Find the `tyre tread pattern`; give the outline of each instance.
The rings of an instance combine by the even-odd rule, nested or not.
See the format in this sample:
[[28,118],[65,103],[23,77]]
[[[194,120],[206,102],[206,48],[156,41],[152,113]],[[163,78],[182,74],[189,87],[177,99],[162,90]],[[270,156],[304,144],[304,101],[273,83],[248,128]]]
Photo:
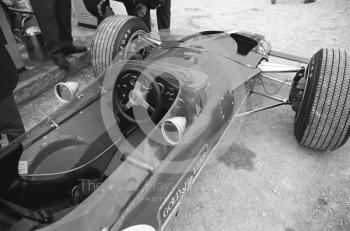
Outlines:
[[[314,98],[310,102],[311,111],[308,118],[302,118],[302,120],[308,119],[307,120],[300,143],[305,146],[322,151],[335,150],[344,144],[349,137],[350,119],[350,100],[348,99],[350,83],[350,70],[348,65],[350,60],[346,52],[330,49],[322,49],[322,58],[318,59],[321,62],[317,64],[321,66],[319,73],[312,73],[314,74],[318,74],[318,82],[310,82],[315,90]],[[311,68],[310,72],[314,72],[316,70]]]
[[102,22],[98,27],[93,37],[91,44],[91,48],[93,71],[96,78],[112,63],[114,56],[119,53],[121,49],[120,48],[121,45],[127,45],[122,43],[124,34],[131,31],[128,30],[132,30],[131,33],[137,30],[143,30],[147,33],[147,28],[141,19],[131,16],[125,16],[116,15],[105,18]]

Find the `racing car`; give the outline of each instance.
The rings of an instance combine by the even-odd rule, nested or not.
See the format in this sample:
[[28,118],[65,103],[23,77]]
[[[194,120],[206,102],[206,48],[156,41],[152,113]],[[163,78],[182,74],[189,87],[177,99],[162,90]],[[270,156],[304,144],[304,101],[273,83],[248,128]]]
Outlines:
[[[346,52],[332,49],[321,49],[309,59],[273,50],[263,35],[245,32],[225,31],[205,31],[189,34],[179,31],[148,33],[146,25],[138,18],[127,16],[110,16],[99,25],[93,39],[91,47],[93,69],[96,79],[84,89],[78,89],[75,83],[60,83],[55,86],[55,93],[59,99],[68,103],[0,152],[0,230],[126,230],[163,230],[178,210],[178,206],[220,144],[222,138],[228,130],[237,129],[237,122],[250,114],[280,106],[290,106],[295,111],[294,134],[297,142],[306,147],[324,152],[339,149],[349,138],[350,115],[349,84],[350,80],[349,57]],[[262,107],[248,107],[245,102],[253,95],[265,97],[274,102]],[[279,90],[282,85],[290,89],[285,96],[281,96]],[[292,82],[281,80],[283,75],[292,75]],[[273,92],[264,88],[269,84],[276,87]],[[281,62],[271,62],[272,58]]]

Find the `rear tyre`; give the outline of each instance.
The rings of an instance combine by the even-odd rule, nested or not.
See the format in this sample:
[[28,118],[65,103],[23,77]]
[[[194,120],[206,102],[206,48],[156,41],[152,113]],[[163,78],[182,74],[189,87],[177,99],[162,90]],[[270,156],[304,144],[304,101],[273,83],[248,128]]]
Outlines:
[[92,41],[91,47],[93,70],[95,77],[98,77],[111,63],[113,59],[120,51],[126,47],[130,39],[134,39],[138,34],[144,34],[148,32],[147,26],[145,24],[140,18],[129,16],[119,16],[115,15],[109,17],[102,21],[102,22],[97,29]]
[[306,82],[306,86],[302,100],[300,109],[297,111],[294,126],[294,134],[299,143],[307,147],[318,150],[325,151],[335,150],[342,146],[349,138],[350,116],[350,67],[349,69],[350,59],[346,52],[330,49],[320,49],[312,58],[305,73]]
[[276,4],[276,0],[271,0],[272,5],[273,4]]

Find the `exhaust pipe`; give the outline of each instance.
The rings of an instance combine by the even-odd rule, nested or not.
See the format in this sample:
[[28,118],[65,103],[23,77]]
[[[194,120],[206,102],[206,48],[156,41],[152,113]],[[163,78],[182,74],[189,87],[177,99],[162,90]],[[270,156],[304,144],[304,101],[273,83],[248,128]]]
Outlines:
[[167,143],[171,145],[175,145],[179,143],[181,141],[183,133],[186,127],[186,118],[184,117],[174,117],[164,121],[161,125],[161,130],[163,137]]
[[65,103],[71,101],[74,97],[74,96],[77,91],[79,87],[79,83],[77,82],[59,82],[61,83],[57,83],[54,88],[54,91],[56,98]]

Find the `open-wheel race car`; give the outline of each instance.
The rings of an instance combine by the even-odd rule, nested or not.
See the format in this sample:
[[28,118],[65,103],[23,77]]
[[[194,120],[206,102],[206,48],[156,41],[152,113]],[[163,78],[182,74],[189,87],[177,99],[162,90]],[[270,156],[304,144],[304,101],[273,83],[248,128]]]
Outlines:
[[[112,16],[105,19],[98,28],[92,42],[93,69],[97,79],[85,88],[77,91],[75,83],[62,83],[55,86],[55,94],[68,103],[0,152],[0,230],[128,230],[163,230],[171,217],[177,212],[179,204],[219,145],[222,138],[228,129],[236,129],[236,122],[249,114],[283,105],[290,105],[295,112],[294,132],[297,142],[306,147],[322,151],[332,151],[342,146],[349,138],[350,114],[349,85],[350,79],[349,56],[344,52],[331,49],[321,49],[310,59],[274,51],[262,35],[242,32],[206,31],[189,35],[179,32],[149,33],[141,19],[128,16]],[[257,108],[246,107],[245,101],[252,95],[260,95],[276,102],[270,105]],[[275,86],[287,86],[289,90],[285,97],[263,91],[261,85],[268,82]],[[284,74],[293,74],[293,80],[289,82],[279,79]],[[280,59],[280,63],[271,62],[271,58]]]

